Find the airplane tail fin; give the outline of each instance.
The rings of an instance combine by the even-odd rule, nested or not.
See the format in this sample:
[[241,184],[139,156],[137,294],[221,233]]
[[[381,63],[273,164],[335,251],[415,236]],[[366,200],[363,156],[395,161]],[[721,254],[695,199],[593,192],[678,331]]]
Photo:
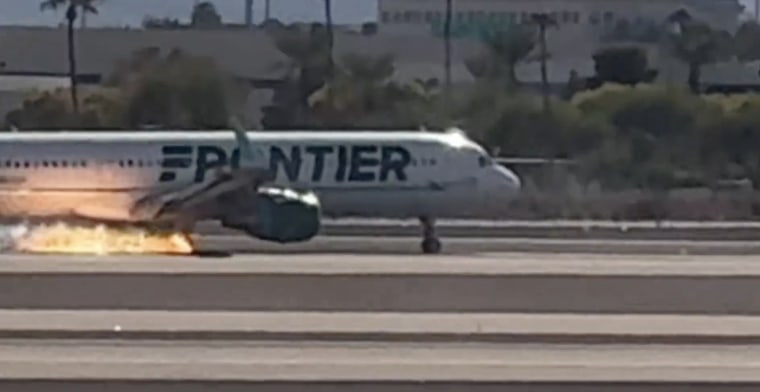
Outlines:
[[252,147],[247,135],[246,131],[240,122],[236,117],[230,118],[230,123],[234,131],[237,144],[239,149],[241,166],[252,166],[255,160]]

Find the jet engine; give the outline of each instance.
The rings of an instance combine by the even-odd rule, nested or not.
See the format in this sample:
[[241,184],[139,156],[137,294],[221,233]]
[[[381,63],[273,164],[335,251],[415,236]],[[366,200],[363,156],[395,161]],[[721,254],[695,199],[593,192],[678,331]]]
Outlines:
[[222,220],[221,224],[226,227],[243,231],[252,236],[259,239],[281,243],[300,242],[307,241],[318,234],[321,221],[321,209],[319,200],[313,192],[298,192],[290,189],[274,188],[262,188],[257,191],[255,206],[252,213],[245,216],[235,217],[228,217]]

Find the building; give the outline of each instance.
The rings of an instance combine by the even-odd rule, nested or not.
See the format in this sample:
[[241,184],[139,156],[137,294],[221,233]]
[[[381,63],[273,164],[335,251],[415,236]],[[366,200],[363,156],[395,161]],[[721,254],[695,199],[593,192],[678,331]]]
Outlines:
[[[716,28],[734,31],[743,8],[737,0],[453,0],[452,35],[474,37],[485,28],[496,26],[508,26],[528,21],[532,13],[548,13],[557,21],[564,34],[578,34],[579,39],[609,35],[617,30],[625,29],[643,34],[653,26],[659,25],[673,12],[683,9],[695,17],[707,21]],[[399,33],[442,34],[446,0],[378,0],[380,28],[387,33]]]

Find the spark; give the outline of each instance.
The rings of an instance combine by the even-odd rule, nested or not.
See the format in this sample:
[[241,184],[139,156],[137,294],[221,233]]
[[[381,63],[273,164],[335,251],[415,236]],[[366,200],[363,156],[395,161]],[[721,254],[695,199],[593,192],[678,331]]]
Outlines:
[[51,225],[46,225],[31,227],[23,231],[18,231],[13,236],[13,249],[20,252],[43,253],[94,254],[98,255],[119,254],[148,254],[152,253],[169,254],[188,254],[194,251],[193,244],[187,236],[181,233],[156,234],[137,229],[129,229],[113,228],[102,225],[94,227],[77,227],[62,223]]

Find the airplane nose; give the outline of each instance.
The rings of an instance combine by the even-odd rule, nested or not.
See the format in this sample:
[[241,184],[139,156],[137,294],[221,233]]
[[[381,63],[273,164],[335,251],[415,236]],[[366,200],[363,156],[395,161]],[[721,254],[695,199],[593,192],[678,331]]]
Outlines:
[[501,186],[507,188],[508,191],[515,193],[520,190],[521,186],[521,181],[519,177],[512,171],[502,166],[498,165],[494,168],[500,178],[499,182]]

